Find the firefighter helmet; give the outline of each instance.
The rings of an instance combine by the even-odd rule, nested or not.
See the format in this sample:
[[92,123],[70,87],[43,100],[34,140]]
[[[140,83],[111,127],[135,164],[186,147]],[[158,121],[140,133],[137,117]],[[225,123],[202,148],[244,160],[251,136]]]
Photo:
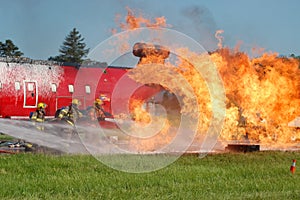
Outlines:
[[97,98],[94,103],[95,105],[99,104],[97,105],[102,105],[103,103],[103,101],[102,100]]
[[72,102],[72,104],[76,105],[80,105],[80,101],[77,99],[73,99]]
[[40,108],[44,108],[42,109],[46,108],[46,104],[41,102],[37,104],[39,105],[36,107]]

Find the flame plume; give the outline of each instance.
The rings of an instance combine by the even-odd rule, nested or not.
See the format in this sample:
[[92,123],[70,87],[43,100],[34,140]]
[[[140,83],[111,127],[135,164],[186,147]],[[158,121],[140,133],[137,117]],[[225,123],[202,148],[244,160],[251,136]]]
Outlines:
[[222,49],[210,55],[212,59],[217,65],[225,86],[227,99],[227,117],[222,136],[226,139],[232,139],[237,136],[246,136],[257,141],[264,143],[269,143],[281,145],[285,143],[290,143],[296,138],[300,139],[299,131],[293,128],[288,127],[288,123],[300,115],[299,107],[300,105],[300,78],[299,61],[292,58],[281,58],[274,54],[264,54],[260,57],[250,59],[245,53],[239,52],[235,53],[228,49]]
[[[226,141],[232,140],[258,142],[271,146],[285,146],[292,143],[296,143],[300,141],[300,129],[296,127],[289,127],[288,123],[300,115],[300,64],[298,59],[279,57],[274,53],[265,53],[258,57],[250,58],[247,54],[236,49],[223,48],[223,38],[221,35],[224,30],[218,30],[215,35],[218,41],[218,50],[211,52],[208,56],[214,62],[223,81],[226,92],[226,116],[224,126],[219,139]],[[158,59],[157,55],[148,55],[142,59],[138,66],[130,71],[130,77],[136,81],[141,83],[146,82],[145,78],[145,74],[155,74],[162,77],[170,70],[180,74],[191,86],[194,94],[197,98],[198,106],[201,116],[198,122],[198,134],[200,135],[206,131],[212,118],[212,106],[209,91],[207,87],[206,81],[214,82],[209,73],[199,75],[191,64],[186,60],[179,58],[175,64],[170,62],[162,62],[167,70],[165,71],[160,68],[142,67],[142,64],[158,63]],[[167,27],[165,17],[159,17],[153,22],[141,16],[136,17],[131,9],[127,8],[128,14],[126,18],[126,23],[120,23],[121,30],[132,30],[143,26],[150,27]],[[172,127],[175,123],[168,121],[162,130],[161,135],[149,141],[140,143],[136,140],[133,142],[138,149],[149,150],[168,142],[173,138],[172,131]],[[143,102],[132,100],[130,109],[134,112],[135,117],[141,121],[149,123],[154,119],[149,113],[145,114],[146,111],[141,109]],[[181,54],[188,55],[189,61],[192,60],[200,65],[205,70],[208,55],[197,55],[188,49],[177,49]],[[188,95],[185,99],[178,116],[183,113],[193,113],[193,108]],[[180,83],[171,80],[167,83],[173,88],[180,88]],[[168,91],[168,86],[164,88]],[[201,75],[206,77],[205,80]]]

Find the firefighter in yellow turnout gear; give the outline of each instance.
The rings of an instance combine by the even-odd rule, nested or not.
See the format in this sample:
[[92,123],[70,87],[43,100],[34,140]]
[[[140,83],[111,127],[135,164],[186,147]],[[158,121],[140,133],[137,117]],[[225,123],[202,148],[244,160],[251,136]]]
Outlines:
[[66,139],[71,140],[76,138],[78,133],[75,125],[77,120],[82,117],[83,117],[83,115],[79,110],[78,106],[80,106],[80,101],[77,99],[73,99],[71,104],[68,106],[61,109],[57,117],[58,120],[62,120],[68,123],[68,124],[72,126],[69,128],[62,129],[63,132],[67,134],[66,137]]
[[105,115],[103,107],[103,101],[100,99],[96,99],[94,103],[94,106],[89,110],[88,114],[89,118],[93,121],[97,121],[95,120],[101,121],[105,120]]
[[63,119],[67,121],[70,125],[75,126],[76,121],[84,115],[79,111],[79,110],[78,106],[80,105],[80,101],[77,99],[73,99],[71,104],[68,106],[60,110],[59,114],[58,115],[58,119]]
[[47,105],[45,103],[39,102],[36,111],[33,113],[32,114],[30,118],[33,122],[37,129],[42,130],[44,130],[44,126],[43,123],[45,120],[45,109]]

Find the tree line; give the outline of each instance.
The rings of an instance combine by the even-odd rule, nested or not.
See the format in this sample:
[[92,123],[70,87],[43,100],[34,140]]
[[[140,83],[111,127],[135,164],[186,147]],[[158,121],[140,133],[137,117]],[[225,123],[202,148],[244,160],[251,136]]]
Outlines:
[[[73,28],[70,32],[65,38],[62,45],[60,46],[59,50],[60,54],[56,56],[52,57],[52,56],[47,59],[51,61],[64,62],[80,64],[82,63],[89,52],[89,48],[87,48],[84,39],[77,29]],[[0,56],[3,57],[20,57],[25,54],[24,53],[20,51],[18,47],[14,44],[12,40],[8,39],[4,43],[0,42]]]
[[[65,38],[62,45],[61,45],[59,50],[60,54],[56,56],[52,57],[52,56],[48,58],[48,60],[53,61],[62,62],[66,62],[80,64],[82,63],[89,52],[89,48],[86,48],[86,45],[82,36],[76,28],[73,28],[70,32]],[[13,42],[13,41],[8,39],[4,43],[0,42],[0,57],[20,57],[25,54],[19,50],[19,49]],[[300,54],[298,57],[294,54],[290,54],[289,57],[295,58],[300,60]],[[300,64],[299,67],[300,69]]]

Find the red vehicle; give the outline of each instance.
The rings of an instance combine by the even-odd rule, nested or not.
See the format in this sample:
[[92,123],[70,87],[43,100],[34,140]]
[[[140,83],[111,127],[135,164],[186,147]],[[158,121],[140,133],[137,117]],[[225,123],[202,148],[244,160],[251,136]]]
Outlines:
[[[96,66],[83,66],[79,67],[65,64],[61,65],[45,61],[34,61],[30,60],[25,62],[9,60],[8,62],[4,57],[0,62],[0,117],[5,118],[28,118],[30,113],[35,111],[38,103],[42,102],[47,104],[46,113],[47,117],[53,117],[57,109],[70,104],[75,97],[81,101],[81,105],[79,108],[83,110],[92,105],[95,99],[101,97],[104,101],[104,110],[111,113],[111,99],[116,84],[122,76],[124,76],[130,68],[100,65]],[[135,98],[147,99],[157,93],[157,89],[146,86],[141,86],[134,94]],[[124,100],[121,93],[117,95],[116,105]],[[125,84],[122,91],[126,92],[127,85]],[[131,84],[129,79],[127,84]]]

